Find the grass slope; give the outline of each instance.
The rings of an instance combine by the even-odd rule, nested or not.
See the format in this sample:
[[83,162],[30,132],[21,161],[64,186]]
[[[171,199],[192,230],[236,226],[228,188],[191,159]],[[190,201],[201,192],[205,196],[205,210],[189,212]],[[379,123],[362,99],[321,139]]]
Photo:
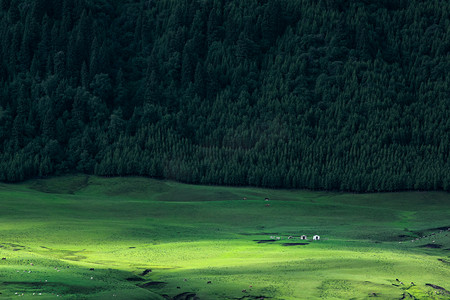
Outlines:
[[[450,299],[450,230],[450,194],[435,192],[413,192],[370,194],[357,194],[201,186],[195,186],[143,178],[103,178],[80,175],[29,181],[21,184],[0,184],[0,257],[5,259],[0,260],[0,298],[14,298],[23,294],[24,298],[54,299],[61,297],[68,299],[214,299],[366,299],[370,298],[389,299],[414,297],[418,299]],[[322,241],[287,240],[288,236],[298,237],[302,234],[321,234]],[[280,236],[280,241],[271,241],[271,236]],[[307,242],[306,245],[284,245]]]

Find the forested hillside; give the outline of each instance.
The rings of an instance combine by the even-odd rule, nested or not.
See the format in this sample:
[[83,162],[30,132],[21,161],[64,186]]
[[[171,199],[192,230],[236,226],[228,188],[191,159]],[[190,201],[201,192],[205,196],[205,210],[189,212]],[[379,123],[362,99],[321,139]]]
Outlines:
[[0,181],[19,181],[30,177],[71,172],[82,172],[108,176],[121,175],[143,175],[192,183],[364,191],[381,191],[407,189],[450,190],[450,2],[443,0],[350,0],[123,0],[0,0]]

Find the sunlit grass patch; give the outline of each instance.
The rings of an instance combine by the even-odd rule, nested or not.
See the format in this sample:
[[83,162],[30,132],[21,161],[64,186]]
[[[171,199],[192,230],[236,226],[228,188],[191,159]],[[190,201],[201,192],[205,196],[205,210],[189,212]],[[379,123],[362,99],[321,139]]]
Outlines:
[[[162,295],[169,297],[193,295],[202,299],[254,299],[259,296],[274,299],[365,299],[375,297],[390,299],[411,295],[420,299],[448,299],[450,271],[450,238],[449,234],[450,196],[444,193],[417,193],[355,194],[201,186],[194,186],[142,178],[108,178],[70,176],[46,180],[37,180],[15,185],[2,184],[0,188],[0,259],[0,298],[16,297],[16,292],[31,298],[33,293],[42,293],[42,297],[61,296],[74,299],[158,299]],[[311,240],[316,233],[322,237],[320,241]],[[308,240],[301,240],[300,235],[306,235]]]

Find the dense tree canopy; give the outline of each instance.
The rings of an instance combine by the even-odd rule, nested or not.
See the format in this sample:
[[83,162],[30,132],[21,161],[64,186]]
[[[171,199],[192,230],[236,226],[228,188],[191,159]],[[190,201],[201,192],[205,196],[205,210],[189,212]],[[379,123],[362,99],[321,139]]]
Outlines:
[[30,177],[71,172],[83,172],[107,176],[124,175],[141,175],[172,179],[192,183],[364,191],[382,191],[406,189],[450,190],[450,2],[441,0],[389,0],[383,1],[343,0],[125,0],[0,0],[0,181],[19,181]]

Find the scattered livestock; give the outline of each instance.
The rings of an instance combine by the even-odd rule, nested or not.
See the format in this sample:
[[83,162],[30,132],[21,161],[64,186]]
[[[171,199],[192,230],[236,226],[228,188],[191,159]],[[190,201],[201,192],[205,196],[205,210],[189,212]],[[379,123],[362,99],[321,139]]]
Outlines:
[[2,260],[6,260],[5,256],[3,259],[2,257]]
[[[440,230],[440,231],[436,233],[437,232],[433,232],[427,235],[422,235],[421,237],[417,237],[417,238],[411,240],[411,242],[420,241],[422,239],[432,238],[436,238],[436,234],[437,235],[441,234],[445,232],[445,230]],[[450,231],[450,228],[447,228],[447,231]],[[435,243],[436,241],[434,240],[431,242]],[[447,236],[446,234],[445,236]]]
[[207,281],[207,284],[211,284],[212,282],[211,281]]

